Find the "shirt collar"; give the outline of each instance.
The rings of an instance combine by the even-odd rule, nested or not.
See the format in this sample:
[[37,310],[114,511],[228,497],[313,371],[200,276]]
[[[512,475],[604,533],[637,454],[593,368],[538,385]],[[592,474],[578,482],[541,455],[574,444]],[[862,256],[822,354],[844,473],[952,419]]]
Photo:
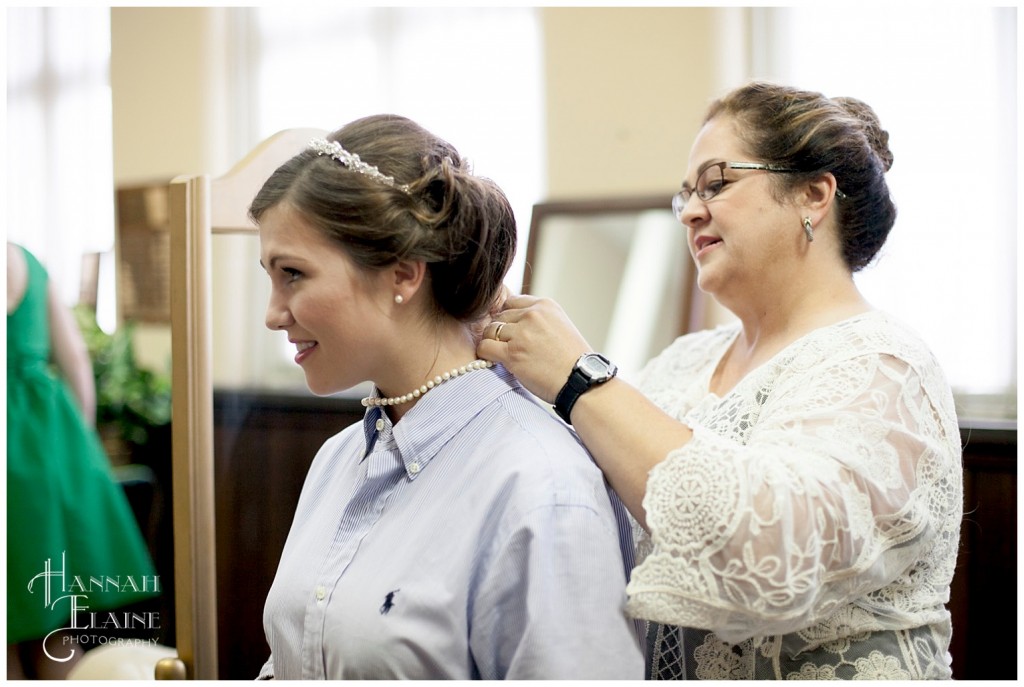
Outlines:
[[[408,477],[413,479],[426,468],[445,444],[488,405],[502,395],[523,388],[513,375],[497,363],[494,367],[478,370],[452,379],[434,388],[420,398],[395,426],[380,407],[367,408],[363,421],[363,426],[367,455],[381,435],[392,433]],[[378,421],[382,421],[384,429],[378,430]]]

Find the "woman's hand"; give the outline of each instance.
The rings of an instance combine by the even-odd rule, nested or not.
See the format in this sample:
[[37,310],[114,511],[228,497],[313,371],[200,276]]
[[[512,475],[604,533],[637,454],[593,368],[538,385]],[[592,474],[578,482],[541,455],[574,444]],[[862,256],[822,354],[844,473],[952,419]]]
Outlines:
[[[620,377],[595,387],[582,396],[573,408],[573,427],[633,517],[646,529],[646,515],[643,505],[648,473],[673,450],[687,444],[693,437],[691,429],[668,415]],[[552,404],[567,380],[575,362],[583,354],[593,350],[557,303],[549,299],[530,296],[510,296],[483,329],[483,338],[478,345],[477,354],[481,358],[501,363],[513,373],[526,388],[542,400]]]
[[514,374],[527,389],[546,402],[553,403],[558,393],[566,382],[577,359],[583,354],[592,351],[588,344],[559,305],[551,299],[529,296],[509,296],[491,322],[483,328],[483,337],[478,346],[477,353],[480,358],[501,363]]

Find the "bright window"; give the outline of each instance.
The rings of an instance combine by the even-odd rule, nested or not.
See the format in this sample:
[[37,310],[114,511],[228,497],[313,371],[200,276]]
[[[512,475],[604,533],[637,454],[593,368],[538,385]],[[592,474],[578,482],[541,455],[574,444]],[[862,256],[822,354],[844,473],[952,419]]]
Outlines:
[[[7,141],[7,209],[6,214],[7,238],[30,249],[47,267],[67,305],[78,300],[82,259],[84,253],[112,251],[114,238],[112,134],[112,108],[109,75],[110,45],[110,8],[71,7],[53,8],[8,8],[7,13]],[[106,270],[110,295],[99,299],[111,308],[99,314],[105,326],[114,326],[112,270]]]
[[962,404],[986,396],[997,403],[981,411],[1016,416],[1016,268],[1017,254],[1016,9],[965,5],[902,6],[891,4],[853,12],[852,6],[820,4],[806,7],[754,11],[755,23],[767,48],[753,52],[768,56],[764,64],[755,65],[755,75],[838,96],[854,96],[873,106],[888,132],[895,162],[887,178],[898,209],[898,220],[878,260],[855,277],[870,302],[898,316],[921,333],[940,360]]

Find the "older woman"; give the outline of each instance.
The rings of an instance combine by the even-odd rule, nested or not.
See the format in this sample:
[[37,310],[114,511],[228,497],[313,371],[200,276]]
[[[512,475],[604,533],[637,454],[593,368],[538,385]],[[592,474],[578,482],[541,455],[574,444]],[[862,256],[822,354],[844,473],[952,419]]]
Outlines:
[[739,322],[681,337],[647,365],[633,386],[615,376],[615,364],[594,352],[553,301],[525,296],[509,298],[477,349],[481,357],[501,362],[572,425],[636,520],[642,525],[641,560],[627,588],[629,612],[648,621],[648,668],[652,677],[727,678],[950,678],[950,613],[945,609],[957,552],[962,496],[959,435],[951,391],[935,358],[913,331],[864,300],[851,276],[874,258],[893,226],[896,212],[884,176],[893,158],[875,113],[861,101],[754,82],[713,103],[691,150],[686,177],[672,207],[685,228],[700,287],[735,314]]

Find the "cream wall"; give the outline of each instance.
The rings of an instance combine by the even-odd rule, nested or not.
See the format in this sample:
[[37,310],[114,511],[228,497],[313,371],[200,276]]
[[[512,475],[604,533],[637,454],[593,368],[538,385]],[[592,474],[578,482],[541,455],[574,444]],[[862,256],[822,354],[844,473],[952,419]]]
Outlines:
[[670,192],[677,188],[685,171],[686,157],[708,101],[741,78],[746,61],[743,8],[546,8],[542,10],[546,76],[549,193],[557,198]]
[[[142,8],[116,7],[111,9],[111,78],[115,185],[164,182],[180,174],[203,172],[222,173],[230,167],[229,108],[226,103],[227,71],[224,44],[229,13],[223,8]],[[161,370],[170,367],[170,327],[140,323],[135,330],[135,350],[141,365]]]
[[227,30],[227,11],[223,8],[113,7],[111,11],[111,77],[113,113],[114,179],[118,185],[169,179],[179,174],[209,171],[225,171],[230,164],[227,158],[226,83],[227,70],[223,38]]

